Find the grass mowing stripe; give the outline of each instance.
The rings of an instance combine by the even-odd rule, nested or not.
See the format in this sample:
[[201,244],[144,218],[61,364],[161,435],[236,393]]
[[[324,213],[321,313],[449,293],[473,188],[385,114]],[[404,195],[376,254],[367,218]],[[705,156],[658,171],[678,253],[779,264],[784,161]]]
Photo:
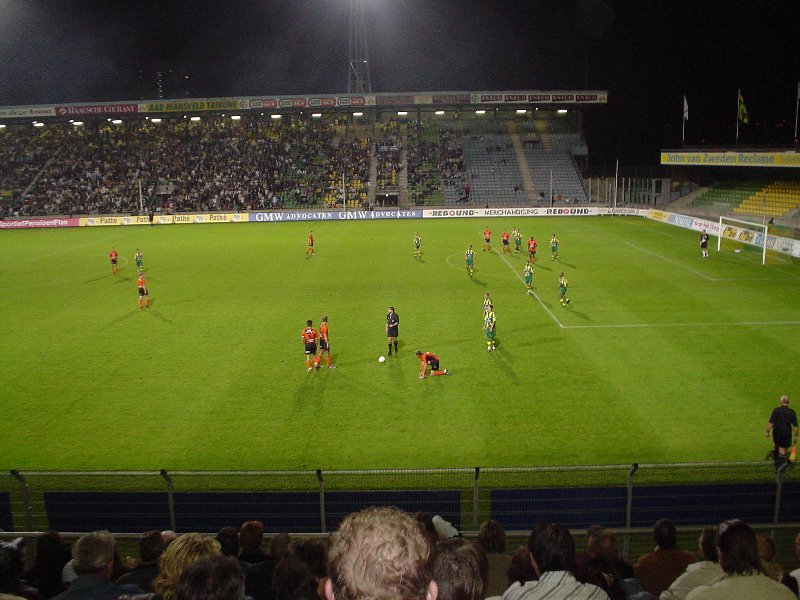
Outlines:
[[678,262],[629,242],[626,242],[627,245],[647,254],[655,257],[693,273],[709,281],[717,281],[717,279],[698,271]]
[[[549,308],[541,299],[536,292],[531,289],[531,294],[550,317],[559,327],[563,328],[564,326]],[[493,248],[493,252],[502,259],[515,275],[518,280],[524,285],[524,280],[520,274],[516,272],[514,268],[503,255]]]

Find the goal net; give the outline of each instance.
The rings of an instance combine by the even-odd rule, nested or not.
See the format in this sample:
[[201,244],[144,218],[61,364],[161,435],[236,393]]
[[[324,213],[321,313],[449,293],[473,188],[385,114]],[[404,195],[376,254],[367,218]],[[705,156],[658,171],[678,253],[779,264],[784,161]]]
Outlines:
[[717,250],[737,253],[756,250],[761,254],[761,262],[765,265],[769,226],[724,216],[719,217],[719,230]]

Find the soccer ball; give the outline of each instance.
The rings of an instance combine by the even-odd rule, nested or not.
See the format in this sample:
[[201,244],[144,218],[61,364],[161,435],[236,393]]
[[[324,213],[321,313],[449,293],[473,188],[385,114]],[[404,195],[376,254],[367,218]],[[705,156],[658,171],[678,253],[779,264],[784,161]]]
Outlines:
[[384,356],[380,356],[378,359],[379,364],[380,363],[384,363],[386,359],[385,358]]

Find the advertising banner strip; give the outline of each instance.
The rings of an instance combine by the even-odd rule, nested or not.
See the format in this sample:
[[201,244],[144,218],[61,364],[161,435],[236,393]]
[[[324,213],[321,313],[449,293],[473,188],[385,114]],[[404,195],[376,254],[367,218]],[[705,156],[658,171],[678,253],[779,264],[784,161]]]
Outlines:
[[345,211],[308,211],[286,212],[249,212],[249,221],[254,222],[281,222],[304,221],[343,220],[375,220],[398,219],[411,219],[423,217],[423,211],[418,209],[399,210]]
[[[650,209],[645,216],[650,219],[656,220],[676,226],[700,232],[704,230],[712,235],[738,241],[750,245],[761,247],[763,243],[763,232],[740,227],[730,224],[725,224],[720,232],[719,222],[663,211]],[[771,250],[796,257],[800,257],[800,241],[775,235],[768,235],[766,246]]]
[[769,167],[800,168],[800,153],[790,152],[661,152],[661,165],[710,166],[755,167]]
[[445,104],[500,105],[538,104],[604,104],[608,102],[608,92],[599,90],[570,91],[522,90],[518,91],[469,91],[415,92],[388,94],[350,95],[324,94],[287,96],[174,99],[154,99],[138,101],[122,100],[114,102],[16,106],[0,106],[0,119],[102,115],[120,115],[138,113],[163,113],[277,109],[326,108],[330,109],[343,108],[417,106],[437,106]]
[[32,218],[30,219],[20,219],[0,220],[0,229],[20,229],[45,228],[76,227],[80,225],[80,218]]
[[595,216],[608,215],[631,216],[643,216],[646,211],[633,208],[620,208],[616,209],[603,207],[521,207],[517,208],[454,208],[432,209],[422,211],[424,218],[472,218],[521,216],[525,217],[548,216]]

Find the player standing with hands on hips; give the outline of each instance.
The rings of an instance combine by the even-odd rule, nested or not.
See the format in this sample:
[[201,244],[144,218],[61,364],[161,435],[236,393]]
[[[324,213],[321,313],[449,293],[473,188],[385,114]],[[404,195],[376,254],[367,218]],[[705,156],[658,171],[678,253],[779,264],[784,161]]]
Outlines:
[[788,407],[789,401],[788,395],[783,395],[780,400],[780,406],[773,409],[766,427],[765,438],[772,432],[774,444],[774,454],[775,466],[777,470],[787,459],[786,452],[791,447],[793,440],[795,447],[798,441],[798,419],[795,411]]
[[388,346],[388,356],[392,355],[393,347],[396,354],[398,351],[398,342],[397,342],[399,326],[399,315],[395,312],[395,308],[393,306],[389,306],[387,315],[386,316],[386,330]]

